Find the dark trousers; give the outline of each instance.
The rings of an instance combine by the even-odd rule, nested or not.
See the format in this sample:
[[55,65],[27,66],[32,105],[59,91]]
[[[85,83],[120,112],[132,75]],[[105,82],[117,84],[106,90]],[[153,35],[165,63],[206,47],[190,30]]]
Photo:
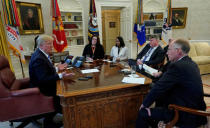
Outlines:
[[146,109],[142,108],[139,112],[138,117],[136,123],[136,128],[149,128],[150,125],[153,128],[157,128],[157,125],[159,121],[169,122],[169,121],[173,119],[173,111],[169,110],[165,108],[153,108],[149,109],[151,110],[151,116],[149,117]]

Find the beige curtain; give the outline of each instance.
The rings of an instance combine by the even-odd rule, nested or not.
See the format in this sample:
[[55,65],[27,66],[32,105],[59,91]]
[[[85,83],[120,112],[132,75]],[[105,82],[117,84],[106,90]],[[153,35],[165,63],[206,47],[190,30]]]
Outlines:
[[6,56],[9,61],[10,66],[12,71],[14,71],[12,66],[11,59],[9,54],[7,42],[4,28],[2,21],[1,15],[1,11],[0,13],[0,55],[2,55]]

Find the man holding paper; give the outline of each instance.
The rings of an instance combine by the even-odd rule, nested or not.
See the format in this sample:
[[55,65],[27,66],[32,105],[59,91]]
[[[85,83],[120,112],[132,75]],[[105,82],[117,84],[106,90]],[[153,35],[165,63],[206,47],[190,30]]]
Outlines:
[[[203,96],[203,90],[202,83],[199,70],[197,64],[187,55],[190,50],[190,46],[188,41],[181,39],[177,39],[170,44],[167,54],[171,63],[167,69],[167,70],[160,79],[156,82],[154,86],[144,100],[140,108],[140,109],[136,124],[136,128],[148,128],[149,126],[156,127],[159,121],[163,121],[166,123],[172,120],[174,113],[173,111],[168,109],[168,104],[174,104],[195,109],[204,110],[206,109],[206,107]],[[179,112],[179,119],[176,126],[181,127],[187,127],[194,128],[198,127],[202,124],[206,124],[206,117],[197,116],[182,112]],[[161,107],[149,108],[151,104],[157,100],[158,98],[162,98],[164,103],[166,106]]]
[[132,60],[129,60],[129,65],[137,65],[137,71],[141,72],[142,66],[144,64],[148,65],[149,66],[153,66],[155,67],[153,68],[158,68],[154,66],[156,65],[157,65],[163,61],[165,56],[164,55],[163,49],[159,45],[158,41],[158,37],[156,36],[155,36],[151,38],[149,44],[146,45],[143,49],[138,55],[136,61]]

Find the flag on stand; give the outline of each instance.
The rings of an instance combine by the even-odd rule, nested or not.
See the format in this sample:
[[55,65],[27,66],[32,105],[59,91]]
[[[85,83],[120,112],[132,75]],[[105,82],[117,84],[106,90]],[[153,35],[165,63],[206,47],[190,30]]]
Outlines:
[[162,32],[162,41],[166,46],[168,43],[170,38],[171,40],[172,36],[172,24],[171,26],[172,20],[172,15],[171,4],[171,0],[168,0],[168,4],[166,10],[166,12],[164,14],[164,18]]
[[93,35],[97,35],[98,37],[99,33],[97,19],[97,15],[95,5],[95,0],[90,0],[89,16],[89,19],[88,26],[89,24],[88,29],[88,39],[90,39]]
[[58,52],[62,52],[67,46],[67,42],[64,30],[63,23],[61,17],[61,15],[57,1],[58,0],[52,0],[53,15],[52,19],[53,29],[53,36],[54,40],[53,43],[54,49]]
[[14,55],[19,56],[20,56],[22,62],[25,62],[25,60],[23,52],[23,48],[20,41],[20,36],[17,28],[15,27],[14,27],[7,25],[6,27],[7,35],[8,43],[10,47],[13,51]]
[[137,35],[138,44],[141,46],[146,42],[146,38],[145,25],[143,22],[143,2],[142,0],[138,0],[138,4],[137,15],[137,21],[134,26],[134,31]]
[[22,62],[25,62],[25,60],[23,52],[23,48],[20,41],[20,37],[19,32],[17,28],[20,24],[19,20],[16,6],[15,1],[16,0],[2,0],[2,5],[4,18],[4,22],[6,26],[6,31],[7,39],[9,46],[13,51],[14,55],[19,56]]

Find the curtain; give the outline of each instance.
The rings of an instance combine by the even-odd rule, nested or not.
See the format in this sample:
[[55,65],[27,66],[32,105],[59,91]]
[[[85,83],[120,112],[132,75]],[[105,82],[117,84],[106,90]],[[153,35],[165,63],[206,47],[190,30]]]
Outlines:
[[1,11],[0,14],[0,55],[2,55],[6,56],[7,60],[8,59],[10,66],[11,70],[14,71],[12,66],[11,59],[9,54],[7,42],[5,32],[3,22],[2,24]]

